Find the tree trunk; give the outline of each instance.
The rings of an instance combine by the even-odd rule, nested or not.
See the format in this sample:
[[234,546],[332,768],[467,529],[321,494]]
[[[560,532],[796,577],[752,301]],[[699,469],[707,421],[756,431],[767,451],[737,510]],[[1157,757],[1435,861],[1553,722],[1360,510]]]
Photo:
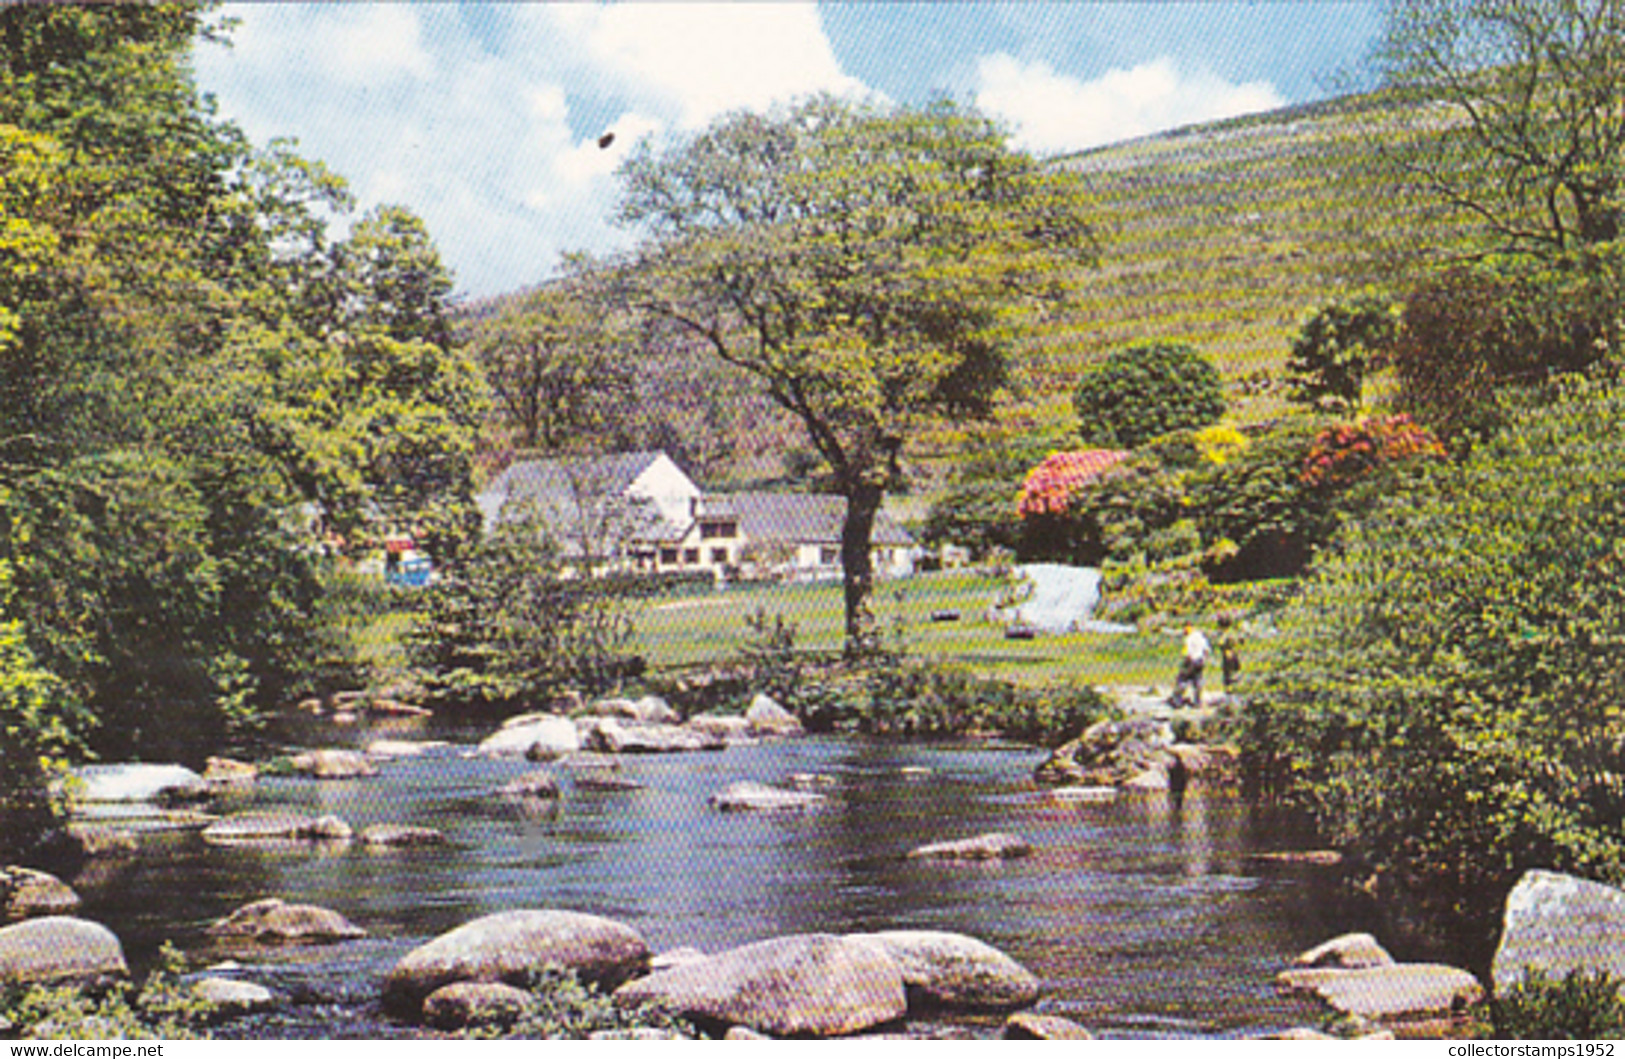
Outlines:
[[847,490],[847,508],[842,530],[842,558],[845,613],[845,656],[851,661],[870,654],[879,647],[879,631],[871,604],[873,589],[873,571],[871,559],[871,541],[874,524],[884,493],[879,486],[860,484]]

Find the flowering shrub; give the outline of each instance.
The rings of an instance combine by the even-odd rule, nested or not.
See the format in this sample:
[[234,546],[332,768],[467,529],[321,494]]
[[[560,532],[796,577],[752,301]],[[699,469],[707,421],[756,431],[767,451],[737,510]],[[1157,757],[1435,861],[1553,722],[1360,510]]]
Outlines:
[[1377,468],[1416,459],[1441,459],[1445,457],[1444,447],[1433,434],[1405,414],[1382,417],[1367,417],[1328,428],[1318,435],[1303,465],[1302,480],[1312,488],[1330,490],[1346,488]]
[[1081,488],[1130,455],[1126,451],[1106,449],[1089,449],[1053,453],[1028,473],[1017,501],[1017,512],[1024,518],[1037,515],[1060,515],[1068,513],[1073,496]]

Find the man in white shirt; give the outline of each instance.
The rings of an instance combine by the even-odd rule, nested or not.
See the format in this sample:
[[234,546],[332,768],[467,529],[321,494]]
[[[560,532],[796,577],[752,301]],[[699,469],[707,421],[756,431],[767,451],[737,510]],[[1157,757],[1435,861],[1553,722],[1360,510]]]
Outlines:
[[1183,654],[1170,704],[1177,707],[1186,704],[1185,691],[1187,687],[1192,689],[1191,705],[1198,707],[1202,705],[1202,679],[1206,658],[1210,649],[1209,641],[1201,631],[1193,625],[1186,625],[1185,632]]

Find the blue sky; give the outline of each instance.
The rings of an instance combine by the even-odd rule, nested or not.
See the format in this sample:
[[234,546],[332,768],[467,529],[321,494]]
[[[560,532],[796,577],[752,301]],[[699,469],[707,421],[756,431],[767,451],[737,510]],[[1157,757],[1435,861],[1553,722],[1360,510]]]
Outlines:
[[[1082,149],[1182,125],[1324,98],[1358,70],[1380,27],[1379,2],[977,2],[934,0],[816,4],[779,0],[769,3],[298,3],[227,5],[224,13],[239,20],[230,49],[202,44],[196,62],[199,84],[258,143],[285,136],[347,178],[363,210],[382,203],[404,203],[425,219],[464,296],[485,296],[546,280],[564,251],[610,251],[634,237],[613,225],[616,164],[641,136],[669,144],[732,108],[761,109],[817,90],[914,104],[945,96],[978,106],[1008,123],[1016,146],[1044,155]],[[617,135],[607,151],[596,143],[606,130]]]

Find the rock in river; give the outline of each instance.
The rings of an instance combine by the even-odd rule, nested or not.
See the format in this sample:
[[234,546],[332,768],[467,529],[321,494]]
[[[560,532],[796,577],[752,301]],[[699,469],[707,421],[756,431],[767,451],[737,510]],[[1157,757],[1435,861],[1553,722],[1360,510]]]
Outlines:
[[127,976],[128,969],[119,939],[103,925],[66,915],[30,919],[0,929],[0,985],[44,983],[61,984],[93,984]]
[[915,848],[906,855],[911,859],[939,859],[980,861],[1010,859],[1028,856],[1032,851],[1030,844],[1018,836],[1006,833],[994,832],[967,839],[941,842]]
[[208,789],[203,777],[194,771],[178,764],[145,764],[134,763],[85,765],[74,770],[73,775],[79,783],[75,795],[84,802],[168,802],[192,800],[208,796]]
[[898,963],[912,1006],[978,1010],[1008,1010],[1032,1004],[1040,994],[1038,978],[1003,952],[975,938],[958,933],[922,930],[896,930],[850,936],[877,944]]
[[363,828],[358,836],[364,845],[372,847],[401,848],[445,845],[446,841],[444,834],[437,830],[425,827],[391,824],[374,824]]
[[1456,1015],[1483,997],[1483,988],[1470,972],[1441,964],[1397,963],[1349,970],[1337,968],[1306,969],[1286,972],[1277,979],[1278,989],[1313,994],[1341,1014],[1356,1016],[1385,1023],[1414,1019]]
[[765,694],[757,694],[744,714],[753,735],[787,736],[803,734],[803,727],[798,718],[773,699]]
[[723,737],[710,735],[695,729],[667,724],[648,724],[609,718],[594,718],[582,737],[587,749],[615,754],[660,753],[687,752],[724,749],[727,744]]
[[245,905],[210,926],[205,933],[217,938],[250,940],[260,943],[319,943],[363,937],[367,933],[336,912],[309,904],[289,904],[277,898],[269,898]]
[[1084,1027],[1073,1021],[1060,1016],[1022,1012],[1010,1016],[1005,1023],[1004,1038],[1015,1040],[1095,1040],[1094,1035]]
[[1492,979],[1498,991],[1521,980],[1527,968],[1539,969],[1554,979],[1561,979],[1574,970],[1607,971],[1618,977],[1625,976],[1625,890],[1569,875],[1543,870],[1526,871],[1509,894],[1505,903],[1502,934],[1492,962]]
[[348,779],[369,777],[376,774],[376,768],[366,755],[358,751],[343,749],[320,749],[299,754],[290,759],[290,765],[298,773],[318,779]]
[[221,845],[310,841],[345,841],[351,836],[351,829],[341,820],[331,815],[318,818],[299,813],[283,811],[255,811],[232,815],[210,823],[201,833],[205,842]]
[[500,982],[483,982],[461,981],[444,986],[431,993],[422,1003],[423,1021],[436,1028],[452,1030],[475,1026],[506,1026],[516,1021],[534,1004],[531,995],[520,988]]
[[67,915],[77,910],[81,903],[79,895],[68,885],[53,875],[29,868],[11,866],[0,870],[0,918],[12,920],[55,915]]
[[650,952],[641,936],[629,927],[604,917],[563,910],[514,910],[484,916],[456,928],[407,953],[388,974],[384,987],[384,1002],[395,1010],[414,1014],[424,998],[442,986],[459,981],[502,981],[519,986],[535,973],[551,968],[573,971],[583,980],[613,986],[646,969]]
[[1331,968],[1354,969],[1393,964],[1394,960],[1385,948],[1369,933],[1350,933],[1333,938],[1302,953],[1293,960],[1296,966],[1306,968]]
[[723,811],[754,811],[799,810],[815,807],[828,800],[823,796],[812,792],[787,790],[749,781],[739,781],[713,794],[709,800],[710,804]]
[[896,962],[883,948],[870,942],[824,934],[806,934],[776,938],[739,947],[627,983],[614,994],[617,1003],[627,1007],[650,1002],[687,1017],[712,1024],[739,1025],[777,1036],[803,1035],[832,1036],[856,1033],[903,1017],[907,1009],[902,973]]
[[534,714],[514,719],[480,743],[475,752],[480,756],[503,757],[528,757],[533,760],[540,760],[581,750],[581,743],[576,724],[570,718],[548,714]]

